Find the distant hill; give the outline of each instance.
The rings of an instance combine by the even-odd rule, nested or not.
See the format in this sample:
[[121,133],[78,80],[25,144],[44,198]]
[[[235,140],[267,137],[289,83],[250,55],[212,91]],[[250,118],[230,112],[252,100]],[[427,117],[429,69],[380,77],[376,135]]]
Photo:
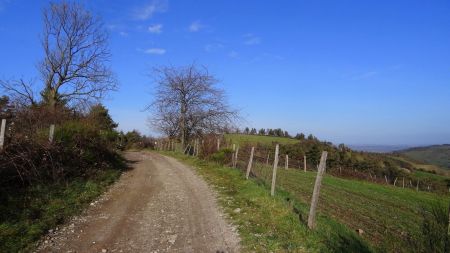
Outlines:
[[422,147],[411,148],[395,152],[403,155],[409,158],[423,163],[432,164],[440,167],[444,169],[450,170],[450,144],[445,144],[443,145],[437,145]]
[[382,153],[388,153],[396,151],[404,150],[412,146],[398,145],[349,145],[350,148],[354,150],[361,151],[369,152]]

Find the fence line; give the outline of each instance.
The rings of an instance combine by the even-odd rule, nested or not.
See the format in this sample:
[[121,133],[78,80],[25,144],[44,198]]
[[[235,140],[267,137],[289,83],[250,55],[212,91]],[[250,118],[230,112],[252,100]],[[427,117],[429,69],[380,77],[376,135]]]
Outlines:
[[[296,157],[292,157],[288,154],[280,154],[280,148],[277,157],[273,156],[274,149],[265,147],[255,146],[257,147],[245,146],[241,147],[234,143],[224,141],[220,138],[214,138],[212,139],[195,139],[186,145],[183,153],[195,156],[199,156],[203,152],[202,150],[205,146],[209,146],[215,152],[216,148],[231,148],[231,160],[230,167],[241,169],[247,179],[247,170],[250,168],[248,172],[248,177],[254,177],[261,173],[252,169],[264,165],[268,168],[270,164],[272,170],[276,159],[277,161],[277,167],[282,166],[286,169],[303,169],[304,172],[311,171],[318,171],[320,164],[314,168],[308,167],[308,157],[304,154],[302,158]],[[413,180],[407,185],[406,178],[402,177],[401,185],[396,183],[400,178],[389,178],[386,174],[379,176],[370,172],[364,172],[358,171],[352,172],[348,169],[343,170],[340,165],[330,169],[331,174],[335,176],[342,177],[346,175],[352,177],[356,176],[357,178],[380,184],[383,182],[388,185],[391,185],[395,187],[415,189],[417,191],[422,190],[430,192],[433,188],[431,183],[420,183],[420,179]],[[249,167],[250,157],[253,149],[252,165]],[[169,150],[169,148],[165,148],[160,145],[156,145],[161,150]],[[267,172],[262,172],[264,177],[265,180],[269,177]],[[165,141],[170,142],[174,140],[160,140],[160,143]],[[171,149],[176,151],[176,148]]]

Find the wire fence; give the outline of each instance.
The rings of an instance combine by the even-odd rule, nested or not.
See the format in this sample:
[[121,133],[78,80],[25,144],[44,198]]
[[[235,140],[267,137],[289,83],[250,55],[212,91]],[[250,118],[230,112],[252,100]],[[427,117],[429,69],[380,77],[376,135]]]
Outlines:
[[[262,180],[268,184],[271,180],[275,157],[275,146],[249,145],[240,146],[234,143],[227,141],[222,137],[210,137],[199,139],[195,139],[188,143],[183,150],[180,143],[169,139],[160,139],[159,144],[155,146],[161,150],[169,150],[182,152],[186,154],[195,156],[206,157],[215,152],[226,149],[229,151],[228,156],[228,161],[225,161],[228,166],[236,168],[246,174],[250,162],[251,150],[254,149],[249,176]],[[378,175],[370,171],[365,172],[350,168],[345,168],[341,166],[332,167],[327,166],[327,174],[334,176],[344,178],[351,178],[370,182],[383,185],[390,185],[402,188],[409,188],[418,191],[433,191],[433,183],[405,177],[393,177],[386,174]],[[284,153],[279,153],[277,167],[281,169],[301,171],[305,172],[310,171],[318,172],[319,164],[313,164],[306,155],[299,155],[295,156]]]

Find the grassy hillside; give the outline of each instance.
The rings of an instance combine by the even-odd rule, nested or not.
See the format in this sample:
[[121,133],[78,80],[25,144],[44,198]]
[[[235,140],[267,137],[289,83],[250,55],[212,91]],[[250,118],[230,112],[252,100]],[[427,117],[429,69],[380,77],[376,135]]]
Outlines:
[[450,144],[444,145],[438,145],[423,147],[413,148],[397,152],[407,157],[423,163],[432,164],[446,169],[450,169]]
[[234,134],[225,134],[224,138],[228,142],[234,143],[242,146],[242,145],[246,143],[249,144],[255,144],[259,143],[264,145],[267,144],[279,143],[282,144],[294,144],[299,142],[300,141],[292,138],[282,137],[266,136],[256,135]]
[[395,154],[397,155],[388,155],[393,159],[398,160],[409,164],[413,167],[419,170],[425,171],[430,173],[425,173],[429,175],[435,175],[431,173],[435,173],[445,176],[450,176],[450,170],[445,169],[433,164],[426,164],[422,162],[419,162],[410,158],[400,154]]
[[[363,237],[368,240],[379,249],[385,249],[391,252],[410,252],[414,246],[410,241],[421,237],[421,208],[429,209],[436,200],[448,203],[450,197],[426,192],[417,192],[413,190],[390,186],[385,186],[362,181],[344,179],[326,175],[324,179],[320,197],[319,210],[324,214],[346,225],[353,230],[360,229],[364,230]],[[304,214],[307,218],[307,207],[310,202],[316,174],[315,172],[304,172],[297,170],[289,170],[279,169],[277,177],[277,184],[282,189],[292,194],[296,200],[304,205]],[[269,184],[271,177],[272,169],[264,166],[257,166],[254,171],[257,176]]]
[[[406,182],[420,180],[422,186],[421,191],[415,191],[414,187],[404,189],[390,185],[377,184],[361,180],[344,179],[329,175],[325,176],[319,206],[320,211],[328,217],[332,218],[352,229],[361,229],[365,231],[362,236],[373,244],[379,251],[398,252],[421,252],[426,251],[422,248],[423,230],[423,210],[430,210],[435,203],[441,203],[446,207],[450,199],[446,186],[448,181],[448,177],[417,170],[423,167],[421,163],[417,163],[406,157],[401,156],[345,151],[353,157],[357,157],[351,164],[356,166],[356,162],[363,164],[372,159],[376,161],[387,161],[402,168],[408,168],[409,172],[403,172],[399,178],[406,178]],[[279,169],[276,185],[282,190],[290,193],[295,200],[302,205],[301,217],[306,218],[316,173],[289,169],[290,170]],[[263,144],[270,144],[275,140],[284,145],[281,145],[281,152],[289,152],[289,142],[282,143],[286,138],[279,138],[275,139],[264,136],[251,136],[241,135],[239,139],[235,135],[231,135],[233,142],[243,145],[246,139]],[[273,168],[260,165],[255,167],[254,173],[265,185],[270,184]],[[336,149],[319,142],[310,142],[309,145],[319,145],[318,150],[329,150],[329,162],[327,159],[327,169],[332,170],[336,163],[336,156],[331,155]],[[445,188],[440,194],[425,192],[424,183],[433,185],[433,187],[441,186]],[[239,167],[245,170],[247,158],[241,160]],[[299,144],[301,149],[307,150],[307,143],[303,142]],[[376,172],[379,167],[375,163],[371,170]],[[430,170],[438,168],[432,164],[426,167]],[[367,172],[367,168],[361,167],[361,172]]]

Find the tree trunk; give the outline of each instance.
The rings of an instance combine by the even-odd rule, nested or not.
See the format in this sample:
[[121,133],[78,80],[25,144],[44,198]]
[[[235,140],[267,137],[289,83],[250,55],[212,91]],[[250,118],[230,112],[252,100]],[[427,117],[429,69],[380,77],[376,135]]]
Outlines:
[[186,107],[185,103],[182,103],[181,108],[181,120],[180,124],[181,124],[180,128],[181,134],[181,143],[183,149],[185,147],[186,137],[186,125],[185,121],[186,115]]

